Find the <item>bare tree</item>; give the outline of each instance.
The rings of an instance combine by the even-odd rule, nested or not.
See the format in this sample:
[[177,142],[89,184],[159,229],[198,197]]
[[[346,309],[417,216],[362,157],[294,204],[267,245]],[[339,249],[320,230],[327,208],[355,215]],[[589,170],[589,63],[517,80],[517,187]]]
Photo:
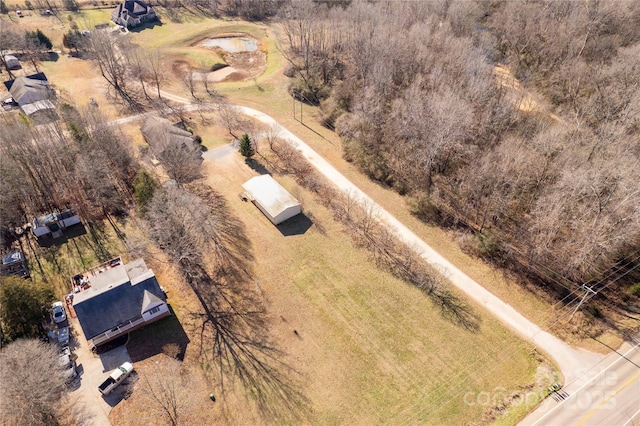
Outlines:
[[127,63],[123,49],[118,46],[118,42],[116,38],[107,32],[103,31],[96,31],[90,35],[89,45],[99,68],[101,74],[112,88],[115,90],[117,95],[131,107],[135,109],[139,108],[139,104],[131,90],[128,83],[127,72]]
[[182,81],[185,86],[189,91],[192,97],[196,102],[200,102],[201,100],[197,92],[197,83],[196,74],[193,70],[189,70],[182,76]]
[[0,382],[2,386],[0,401],[0,416],[4,424],[23,425],[57,425],[64,404],[63,400],[66,390],[64,368],[59,362],[57,346],[35,340],[17,340],[4,348],[0,353]]
[[165,68],[163,58],[159,50],[151,50],[146,52],[146,64],[145,68],[155,86],[157,91],[157,95],[158,99],[161,99],[161,85],[165,80],[166,77],[164,71]]
[[162,163],[169,176],[177,182],[181,184],[190,182],[201,177],[202,165],[203,161],[201,147],[192,140],[182,141],[182,139],[177,141],[173,140],[169,134],[163,134],[164,143],[158,143],[163,147],[158,154],[158,158]]
[[242,120],[241,116],[237,108],[229,103],[224,97],[218,96],[215,101],[218,113],[218,116],[222,125],[227,129],[230,135],[237,139],[237,137],[234,132],[236,130],[240,127]]
[[190,385],[190,373],[181,362],[175,359],[167,357],[160,362],[156,363],[151,374],[145,373],[139,373],[140,379],[140,388],[145,397],[149,402],[149,406],[152,407],[157,419],[162,419],[163,423],[173,426],[178,426],[181,422],[182,416],[191,407],[193,400],[192,389]]

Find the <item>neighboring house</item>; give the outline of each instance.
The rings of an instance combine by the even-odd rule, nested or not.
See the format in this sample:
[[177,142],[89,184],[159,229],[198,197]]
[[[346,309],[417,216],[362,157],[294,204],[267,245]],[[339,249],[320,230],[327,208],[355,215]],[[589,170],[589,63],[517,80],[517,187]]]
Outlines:
[[147,118],[140,130],[145,140],[154,152],[158,155],[168,147],[177,145],[190,146],[194,146],[194,136],[189,132],[181,127],[181,123],[174,124],[170,121],[164,118],[151,116]]
[[93,348],[170,315],[165,295],[152,270],[146,267],[145,261],[141,258],[124,265],[118,258],[107,262],[100,267],[84,274],[73,276],[74,283],[86,282],[81,289],[76,286],[72,305],[89,346]]
[[33,103],[39,101],[49,100],[52,99],[54,94],[44,73],[38,73],[25,77],[21,77],[5,82],[4,85],[11,94],[16,103],[21,106]]
[[19,250],[16,250],[4,255],[0,258],[0,275],[4,276],[15,275],[25,278],[28,278],[30,275],[27,264],[26,260],[23,253]]
[[11,94],[13,99],[21,108],[25,114],[32,118],[37,114],[47,117],[51,117],[55,116],[55,106],[51,101],[55,96],[54,92],[50,86],[48,81],[44,73],[39,73],[25,77],[21,77],[5,82],[4,85]]
[[58,238],[62,236],[65,229],[71,226],[81,223],[81,218],[70,209],[69,209],[58,212],[50,213],[34,218],[32,225],[32,233],[37,237],[50,236],[53,238]]
[[12,55],[6,55],[5,54],[4,59],[6,66],[9,70],[12,70],[21,68],[20,62],[19,62],[18,58]]
[[282,222],[301,213],[301,204],[274,179],[268,174],[253,177],[242,185],[245,191],[247,198],[253,202],[267,217],[275,226]]
[[[186,156],[190,159],[189,163],[192,164],[188,167],[192,172],[196,162],[203,162],[201,148],[195,140],[193,135],[185,129],[182,123],[173,124],[169,120],[158,117],[149,117],[144,123],[140,130],[145,140],[149,145],[153,153],[154,159],[151,160],[155,166],[161,162],[170,163],[176,166],[176,159]],[[172,172],[184,176],[184,171],[179,173],[180,166]]]
[[137,26],[147,22],[154,21],[158,19],[155,11],[153,7],[139,0],[126,0],[116,7],[111,13],[112,20],[117,24],[129,28]]

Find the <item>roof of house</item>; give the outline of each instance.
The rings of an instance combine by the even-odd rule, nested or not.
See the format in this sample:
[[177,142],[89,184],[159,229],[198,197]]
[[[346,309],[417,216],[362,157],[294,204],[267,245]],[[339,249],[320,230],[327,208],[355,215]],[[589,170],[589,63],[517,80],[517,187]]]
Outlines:
[[51,97],[51,90],[47,79],[44,73],[40,73],[24,77],[19,77],[13,80],[8,81],[3,83],[11,94],[14,100],[21,106],[31,103],[48,99]]
[[85,336],[88,340],[129,320],[156,306],[164,303],[165,297],[152,270],[148,269],[143,259],[138,259],[128,264],[115,266],[95,276],[90,277],[90,288],[74,294],[73,306]]
[[300,206],[299,201],[294,197],[274,179],[271,175],[267,174],[253,177],[242,185],[245,190],[253,201],[257,202],[268,212],[270,216],[274,218],[288,208]]
[[136,17],[144,15],[153,11],[152,7],[139,0],[126,0],[115,8],[114,12],[117,16],[121,16],[125,11],[129,16]]
[[178,127],[165,118],[157,117],[152,116],[148,118],[140,129],[146,141],[155,151],[160,152],[170,145],[177,144],[193,144],[194,142],[193,135],[189,132]]

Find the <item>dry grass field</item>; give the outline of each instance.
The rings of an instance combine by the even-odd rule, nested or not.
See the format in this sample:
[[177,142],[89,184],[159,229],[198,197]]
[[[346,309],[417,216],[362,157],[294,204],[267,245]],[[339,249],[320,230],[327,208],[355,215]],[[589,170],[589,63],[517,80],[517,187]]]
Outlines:
[[[317,424],[462,424],[491,422],[492,416],[483,417],[493,404],[465,404],[465,396],[487,392],[501,396],[541,389],[550,378],[548,362],[527,343],[521,340],[477,306],[472,307],[481,319],[479,332],[469,332],[444,319],[438,310],[422,292],[378,270],[366,252],[355,247],[331,216],[310,194],[298,187],[287,177],[277,178],[301,200],[312,226],[299,235],[283,235],[254,206],[239,200],[240,184],[255,173],[236,154],[223,160],[207,161],[210,184],[227,198],[232,212],[241,220],[252,243],[256,282],[267,301],[271,338],[280,351],[290,379],[309,401],[298,423]],[[215,87],[232,101],[267,112],[307,142],[349,178],[465,272],[542,326],[554,315],[552,309],[486,265],[465,255],[446,232],[420,223],[408,213],[406,200],[366,179],[341,158],[340,143],[334,134],[318,125],[314,108],[303,106],[303,124],[292,117],[293,103],[286,93],[287,82],[281,72],[286,63],[276,48],[277,28],[240,22],[207,20],[187,15],[180,24],[168,21],[151,29],[130,33],[135,44],[161,50],[171,61],[184,60],[196,67],[209,60],[203,50],[192,45],[203,37],[230,32],[245,32],[261,40],[261,48],[268,53],[266,73],[254,80],[220,84]],[[148,262],[169,292],[169,301],[189,340],[185,357],[194,378],[194,403],[184,414],[191,425],[221,422],[236,424],[269,423],[249,410],[240,389],[227,393],[214,404],[207,398],[208,392],[220,393],[220,384],[197,368],[209,361],[201,352],[197,324],[190,314],[199,309],[195,298],[170,265],[152,260]],[[66,99],[82,106],[93,96],[110,117],[123,115],[106,97],[106,86],[91,63],[61,53],[56,61],[42,63],[42,68]],[[111,412],[113,424],[140,424],[151,416],[144,398],[135,393]],[[10,25],[39,27],[52,38],[55,48],[59,48],[68,20],[63,15],[56,25],[44,20],[51,17],[30,16]],[[223,128],[202,124],[196,130],[210,150],[229,140]],[[68,258],[69,267],[59,269],[60,275],[77,272],[74,248],[72,243],[60,248],[59,258]],[[135,364],[140,372],[151,372],[164,355],[156,354]],[[526,412],[527,407],[521,404],[496,421],[509,425]],[[187,98],[186,88],[175,79],[167,85],[167,90]],[[101,22],[106,11],[86,11],[86,22]],[[137,123],[122,129],[138,144]],[[137,232],[133,223],[121,226],[128,234]],[[117,241],[109,251],[117,254],[124,249]],[[211,62],[219,60],[213,52]],[[1,25],[9,22],[3,15]]]
[[[465,406],[464,395],[503,388],[509,394],[527,389],[536,389],[536,374],[550,367],[527,343],[514,336],[478,307],[473,308],[481,317],[480,331],[472,332],[459,327],[444,318],[428,298],[418,290],[377,269],[366,252],[356,248],[327,211],[309,194],[285,177],[277,178],[303,202],[306,217],[313,223],[305,232],[298,235],[285,235],[268,221],[257,208],[238,197],[243,182],[255,174],[235,152],[225,158],[207,162],[210,169],[209,183],[226,196],[233,214],[241,220],[251,241],[256,281],[246,285],[259,285],[267,302],[270,334],[275,345],[282,353],[282,361],[291,368],[288,377],[310,402],[299,421],[310,424],[378,424],[382,423],[437,424],[464,424],[480,420],[489,406]],[[189,421],[219,420],[229,424],[265,423],[263,418],[251,417],[240,393],[221,394],[220,384],[213,380],[195,395],[214,411],[186,411]],[[197,308],[192,296],[185,290],[171,289],[170,301],[190,339],[185,358],[195,364],[202,359],[197,329],[188,313]],[[111,415],[114,424],[136,425],[139,418],[135,414],[143,398],[132,397],[118,405]],[[156,357],[136,364],[140,371],[152,372]],[[210,391],[219,396],[214,406],[206,397]],[[179,300],[173,298],[174,291],[181,294]]]

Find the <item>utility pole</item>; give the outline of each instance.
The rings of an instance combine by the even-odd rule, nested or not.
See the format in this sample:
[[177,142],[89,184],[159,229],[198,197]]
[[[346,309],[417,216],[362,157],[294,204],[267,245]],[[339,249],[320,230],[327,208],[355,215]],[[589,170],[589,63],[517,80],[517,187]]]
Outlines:
[[585,292],[584,295],[579,303],[572,313],[568,320],[568,322],[570,322],[574,315],[584,302],[591,293],[591,297],[595,296],[598,293],[591,288],[583,284],[581,287]]

